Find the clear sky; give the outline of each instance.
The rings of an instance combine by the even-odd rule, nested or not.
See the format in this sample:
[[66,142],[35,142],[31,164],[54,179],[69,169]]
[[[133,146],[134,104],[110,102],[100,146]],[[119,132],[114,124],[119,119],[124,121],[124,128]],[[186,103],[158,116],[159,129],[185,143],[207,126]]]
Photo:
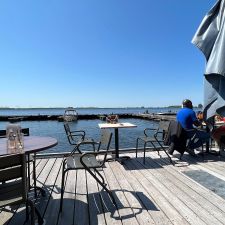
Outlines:
[[82,0],[3,0],[0,3],[0,75],[1,79],[0,98],[0,106],[15,107],[65,107],[69,106],[80,107],[94,106],[99,107],[127,107],[144,106],[156,107],[180,104],[184,98],[191,98],[195,106],[203,101],[203,76],[205,64],[204,55],[190,42],[204,16],[216,2],[215,0]]

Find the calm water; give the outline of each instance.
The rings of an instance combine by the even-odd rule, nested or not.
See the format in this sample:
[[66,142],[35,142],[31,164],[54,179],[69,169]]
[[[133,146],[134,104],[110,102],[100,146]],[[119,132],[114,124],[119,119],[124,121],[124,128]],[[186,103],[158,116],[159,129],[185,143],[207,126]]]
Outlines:
[[[47,136],[55,137],[58,141],[58,145],[52,148],[45,151],[46,152],[63,152],[70,151],[71,147],[68,143],[63,126],[63,122],[53,121],[21,121],[20,123],[21,127],[30,127],[30,135]],[[143,130],[147,127],[157,127],[157,122],[138,119],[120,119],[119,122],[130,122],[138,126],[135,128],[129,128],[119,129],[119,140],[120,148],[134,148],[136,144],[136,138],[143,135]],[[71,125],[72,129],[77,130],[85,130],[87,136],[99,141],[100,131],[98,124],[103,122],[100,120],[79,120],[76,122],[72,122]],[[64,113],[64,109],[8,109],[6,110],[0,110],[0,115],[39,115],[37,114],[46,115],[59,115]],[[142,113],[148,109],[133,108],[135,109],[128,108],[130,109],[77,109],[78,114],[94,114],[127,113]],[[156,113],[157,112],[167,112],[169,108],[149,108],[148,111]],[[0,129],[5,129],[8,123],[9,122],[0,122]],[[114,148],[114,138],[113,136],[111,148]],[[172,108],[171,111],[175,113],[177,109]],[[112,129],[113,135],[115,131]]]
[[[149,113],[166,112],[170,111],[173,112],[177,112],[178,108],[129,108],[94,108],[96,109],[88,108],[89,109],[83,108],[76,108],[77,112],[81,115],[100,114],[108,114],[115,113],[113,114],[132,113],[144,113],[147,109]],[[45,108],[47,109],[0,109],[0,116],[3,115],[9,116],[16,115],[14,116],[23,115],[63,115],[65,110],[65,108],[50,109]]]
[[[48,136],[55,137],[58,141],[58,145],[52,148],[45,151],[46,152],[63,152],[70,151],[71,147],[68,143],[67,137],[66,137],[64,129],[62,122],[52,121],[21,121],[20,123],[21,127],[30,127],[30,135],[44,136]],[[143,135],[143,130],[147,127],[154,127],[158,124],[155,122],[137,119],[121,119],[120,122],[130,122],[138,126],[135,128],[129,128],[119,129],[119,134],[120,148],[130,148],[128,147],[134,148],[135,146],[137,136]],[[98,126],[98,124],[103,122],[100,120],[79,120],[76,122],[71,122],[70,124],[73,130],[85,130],[87,137],[90,137],[98,141],[100,136],[100,129]],[[0,129],[4,129],[9,122],[0,122]],[[111,148],[114,148],[114,138],[113,136]],[[113,135],[115,130],[112,129]]]

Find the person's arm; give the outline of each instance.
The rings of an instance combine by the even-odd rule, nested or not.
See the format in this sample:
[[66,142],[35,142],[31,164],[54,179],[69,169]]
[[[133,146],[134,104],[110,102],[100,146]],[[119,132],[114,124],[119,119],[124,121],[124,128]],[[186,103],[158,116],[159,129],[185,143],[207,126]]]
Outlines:
[[199,127],[197,126],[201,126],[201,122],[198,120],[194,120],[196,121],[193,121],[194,126]]
[[197,118],[195,113],[194,110],[191,116],[193,123],[193,125],[197,127],[201,125],[201,123]]

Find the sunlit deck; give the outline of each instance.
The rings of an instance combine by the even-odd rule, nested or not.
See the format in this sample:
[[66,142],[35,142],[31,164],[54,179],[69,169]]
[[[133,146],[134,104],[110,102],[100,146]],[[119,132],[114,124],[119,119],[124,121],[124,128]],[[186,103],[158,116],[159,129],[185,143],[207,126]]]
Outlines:
[[[196,170],[202,170],[218,178],[225,182],[225,158],[209,155],[204,157],[204,159],[200,156],[194,158],[186,154],[181,161],[174,157],[177,162],[176,166],[171,165],[162,151],[160,158],[156,152],[148,152],[145,166],[142,162],[142,153],[139,153],[139,158],[135,158],[133,153],[125,154],[133,157],[122,165],[117,162],[108,162],[102,173],[107,181],[108,187],[113,191],[117,204],[116,208],[112,203],[109,197],[89,174],[84,171],[69,171],[66,183],[63,212],[59,214],[61,175],[62,158],[46,158],[38,159],[37,168],[37,175],[38,185],[44,187],[47,193],[46,197],[39,196],[36,202],[37,207],[46,221],[47,225],[94,224],[151,224],[170,225],[175,224],[180,225],[191,224],[195,225],[202,224],[214,225],[225,224],[225,199],[216,194],[216,190],[211,190],[207,188],[185,175],[184,172]],[[7,211],[0,212],[0,224],[23,224],[25,217],[25,207],[13,207],[14,213]]]

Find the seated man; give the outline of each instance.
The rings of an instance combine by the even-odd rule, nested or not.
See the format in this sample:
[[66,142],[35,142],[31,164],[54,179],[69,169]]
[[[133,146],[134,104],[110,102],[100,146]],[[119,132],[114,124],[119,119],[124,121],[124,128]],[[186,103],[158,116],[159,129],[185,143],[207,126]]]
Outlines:
[[194,128],[194,126],[197,127],[201,125],[201,123],[197,118],[195,113],[193,109],[193,106],[191,101],[187,99],[185,99],[182,104],[182,108],[177,114],[177,120],[181,125],[186,132],[187,138],[189,140],[188,144],[188,148],[186,149],[191,155],[195,155],[194,150],[195,149],[200,147],[204,143],[208,141],[210,137],[210,134],[205,131]]

